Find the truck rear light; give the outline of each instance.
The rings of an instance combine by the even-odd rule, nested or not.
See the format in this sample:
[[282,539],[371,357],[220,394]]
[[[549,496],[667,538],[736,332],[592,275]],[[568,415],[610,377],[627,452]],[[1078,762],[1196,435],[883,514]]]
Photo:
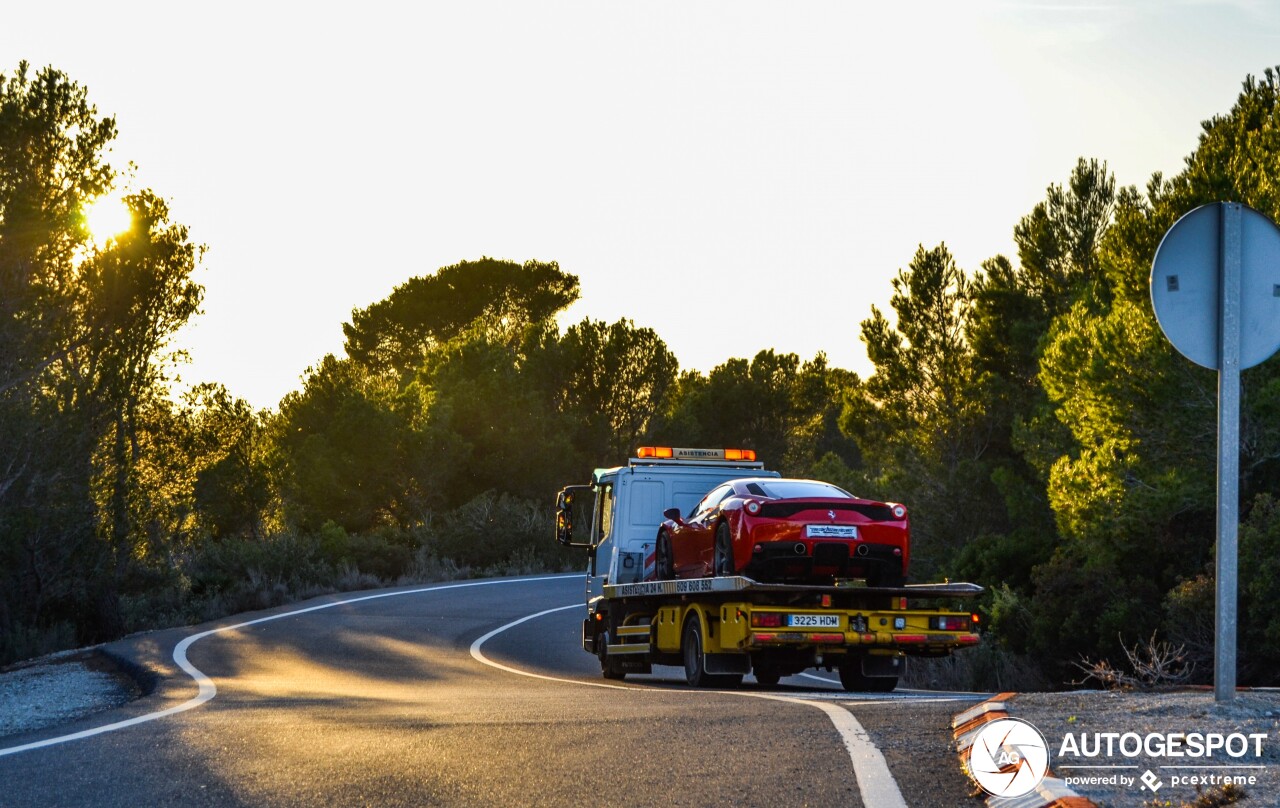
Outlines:
[[906,625],[906,617],[895,617],[894,620],[893,626],[895,630],[901,630],[905,629]]
[[955,615],[953,616],[936,616],[931,619],[931,628],[935,630],[948,631],[968,631],[971,627],[969,617]]
[[810,634],[810,640],[816,644],[842,644],[844,641],[844,634],[823,634]]
[[754,450],[750,449],[730,448],[724,449],[724,459],[731,461],[756,461],[756,454]]
[[907,598],[902,596],[899,600],[899,607],[898,605],[899,610],[907,610]]
[[832,599],[830,595],[825,594],[821,596],[820,602],[822,607],[826,608],[830,607],[832,603]]
[[755,627],[778,628],[784,626],[783,615],[779,613],[755,612],[751,616],[751,626]]

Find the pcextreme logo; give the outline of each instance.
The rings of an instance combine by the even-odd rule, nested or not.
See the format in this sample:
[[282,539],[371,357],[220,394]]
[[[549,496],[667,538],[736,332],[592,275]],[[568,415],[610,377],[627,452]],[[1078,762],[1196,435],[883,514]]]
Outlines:
[[1049,751],[1043,735],[1030,723],[1019,719],[1005,718],[988,723],[980,731],[969,749],[969,770],[979,786],[995,797],[1017,797],[1028,793],[1036,788],[1044,778],[1049,768]]

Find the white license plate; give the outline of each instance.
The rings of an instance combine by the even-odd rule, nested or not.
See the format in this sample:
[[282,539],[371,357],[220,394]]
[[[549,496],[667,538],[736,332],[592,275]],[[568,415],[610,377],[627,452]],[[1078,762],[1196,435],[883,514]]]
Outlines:
[[805,627],[840,628],[840,617],[837,615],[802,615],[793,614],[788,616],[788,626],[793,627]]
[[839,525],[817,525],[811,524],[806,526],[806,536],[809,538],[840,538],[857,539],[857,526]]

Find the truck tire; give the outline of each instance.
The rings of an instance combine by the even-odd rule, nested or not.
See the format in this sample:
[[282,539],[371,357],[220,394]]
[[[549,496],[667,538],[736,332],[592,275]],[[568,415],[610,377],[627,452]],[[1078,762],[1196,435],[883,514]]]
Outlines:
[[682,636],[681,651],[684,662],[687,685],[694,687],[735,687],[741,683],[742,678],[741,674],[710,674],[706,672],[701,622],[696,615],[686,621]]
[[892,692],[898,684],[898,676],[868,677],[862,674],[860,660],[855,659],[851,664],[841,665],[839,669],[840,680],[845,690],[851,692],[868,692],[885,693]]
[[770,666],[756,666],[753,670],[753,674],[758,684],[763,687],[768,688],[775,688],[779,683],[782,675],[780,669]]
[[597,654],[601,663],[602,675],[605,679],[614,680],[625,680],[626,672],[620,669],[615,661],[608,654],[609,635],[605,632],[597,636]]
[[728,577],[736,574],[733,555],[732,541],[728,524],[722,521],[717,528],[715,538],[712,573],[712,577]]
[[670,536],[666,530],[662,530],[658,535],[655,550],[655,578],[660,581],[671,580],[675,578],[673,551],[672,550]]

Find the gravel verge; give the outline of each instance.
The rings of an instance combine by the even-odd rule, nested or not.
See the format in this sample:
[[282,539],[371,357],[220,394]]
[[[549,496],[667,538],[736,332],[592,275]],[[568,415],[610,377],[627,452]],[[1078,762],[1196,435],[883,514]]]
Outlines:
[[58,725],[121,706],[144,694],[144,686],[116,660],[97,650],[80,650],[46,657],[0,670],[0,738]]
[[[1051,767],[1062,778],[1090,778],[1089,782],[1069,783],[1075,791],[1103,806],[1183,806],[1221,788],[1223,777],[1255,778],[1252,783],[1239,786],[1244,796],[1232,804],[1251,807],[1280,805],[1280,691],[1241,691],[1232,702],[1216,703],[1212,692],[1198,690],[1150,693],[1083,691],[1060,693],[1021,693],[1009,703],[1009,716],[1026,720],[1035,725],[1045,737],[1051,753]],[[1194,733],[1239,737],[1231,743],[1244,754],[1234,756],[1220,750],[1209,756],[1191,754]],[[1076,747],[1099,745],[1096,756],[1073,755],[1070,748],[1063,749],[1070,734]],[[1176,735],[1186,736],[1169,747],[1183,755],[1151,754]],[[1158,784],[1154,791],[1140,780],[1149,770]],[[1112,739],[1112,754],[1107,754],[1107,733],[1118,736]],[[1082,766],[1123,766],[1128,768],[1078,768]],[[1147,749],[1145,738],[1152,735],[1158,736]],[[1133,732],[1143,740],[1121,737]],[[1127,755],[1122,745],[1139,753]]]

